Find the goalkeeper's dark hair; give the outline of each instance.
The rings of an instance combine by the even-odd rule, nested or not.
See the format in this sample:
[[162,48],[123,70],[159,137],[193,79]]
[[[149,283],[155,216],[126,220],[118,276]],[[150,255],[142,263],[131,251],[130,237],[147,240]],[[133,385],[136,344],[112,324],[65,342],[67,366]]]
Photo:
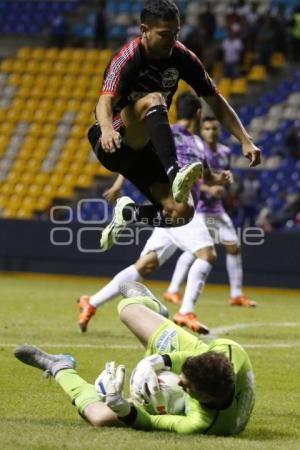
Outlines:
[[169,21],[167,20],[172,20],[180,14],[177,5],[171,0],[146,0],[144,4],[143,10],[141,12],[141,23],[144,23],[148,25],[152,25],[156,23],[160,20]]
[[176,102],[177,119],[179,120],[184,119],[192,119],[196,113],[200,108],[201,111],[202,107],[202,106],[200,98],[191,92],[189,90],[178,95]]
[[217,399],[217,398],[221,399],[228,398],[232,393],[234,388],[235,378],[234,370],[232,362],[222,353],[212,351],[193,357],[187,358],[182,367],[182,372],[190,383],[191,383],[196,391],[206,393]]

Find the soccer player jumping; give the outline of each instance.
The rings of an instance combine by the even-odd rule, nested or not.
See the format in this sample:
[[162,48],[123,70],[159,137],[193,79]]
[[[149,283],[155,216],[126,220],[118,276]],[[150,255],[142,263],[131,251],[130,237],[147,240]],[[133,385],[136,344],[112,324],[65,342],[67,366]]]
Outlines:
[[101,239],[101,247],[108,250],[116,241],[120,232],[126,224],[142,221],[154,226],[179,226],[189,222],[195,210],[188,202],[190,188],[202,173],[201,163],[195,163],[180,170],[177,164],[175,146],[168,119],[167,112],[177,89],[179,80],[182,79],[193,88],[197,95],[204,98],[221,124],[229,130],[241,143],[244,156],[249,159],[251,168],[260,163],[260,151],[254,144],[233,109],[218,91],[199,59],[177,39],[180,28],[179,12],[177,6],[170,0],[146,0],[141,15],[141,36],[128,42],[112,59],[105,71],[101,95],[96,108],[97,123],[89,129],[89,140],[100,162],[109,170],[120,173],[129,180],[151,201],[152,205],[137,205],[128,197],[121,198],[117,204],[112,222],[104,229]]

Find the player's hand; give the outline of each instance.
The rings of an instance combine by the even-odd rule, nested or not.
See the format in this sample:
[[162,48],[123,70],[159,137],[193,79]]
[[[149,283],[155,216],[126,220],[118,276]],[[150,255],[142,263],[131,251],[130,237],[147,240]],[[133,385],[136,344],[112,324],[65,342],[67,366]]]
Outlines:
[[256,145],[251,142],[250,142],[248,143],[247,143],[242,146],[242,150],[244,155],[250,162],[249,167],[254,167],[260,164],[261,162],[261,151]]
[[209,192],[212,196],[212,197],[216,198],[220,198],[224,197],[225,193],[225,190],[223,186],[214,185],[216,186],[210,186]]
[[109,153],[113,153],[118,149],[120,149],[121,145],[121,141],[122,139],[120,133],[113,129],[113,128],[111,129],[102,129],[102,134],[99,140],[101,146],[104,151]]
[[122,393],[124,385],[125,379],[125,365],[119,365],[116,369],[115,365],[115,361],[111,361],[106,363],[105,368],[98,377],[95,382],[95,387],[97,391],[105,402],[107,406],[111,408],[118,416],[123,417],[129,414],[130,410],[130,405],[128,401],[123,398]]
[[229,170],[223,170],[220,174],[220,181],[223,186],[227,186],[233,183],[233,175],[231,171]]
[[116,203],[116,200],[120,197],[121,191],[121,189],[117,189],[113,187],[112,187],[108,189],[103,193],[103,197],[107,200],[108,203]]
[[161,355],[155,354],[141,360],[133,371],[130,382],[130,388],[132,399],[137,402],[142,404],[149,403],[150,399],[150,395],[156,395],[160,390],[157,375],[161,370],[166,369],[164,361]]

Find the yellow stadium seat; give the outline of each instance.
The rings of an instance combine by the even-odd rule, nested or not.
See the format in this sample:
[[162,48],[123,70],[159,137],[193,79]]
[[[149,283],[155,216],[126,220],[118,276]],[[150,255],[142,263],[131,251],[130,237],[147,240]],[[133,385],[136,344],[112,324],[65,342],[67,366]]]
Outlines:
[[39,74],[41,75],[37,75],[35,79],[35,86],[39,87],[48,88],[49,83],[48,82],[48,77],[44,74]]
[[81,63],[84,61],[85,61],[86,51],[85,49],[73,49],[71,58],[73,62],[74,61]]
[[55,99],[53,103],[52,110],[54,110],[56,112],[64,112],[66,110],[67,106],[67,104],[65,100],[61,99]]
[[87,94],[86,88],[82,86],[78,86],[74,88],[73,87],[72,93],[72,97],[79,100],[81,99],[85,99]]
[[13,73],[9,76],[9,80],[8,81],[10,85],[16,86],[20,86],[22,83],[22,75],[20,74]]
[[79,138],[78,139],[83,137],[86,136],[87,131],[86,127],[81,125],[75,124],[72,128],[70,134],[71,137]]
[[231,90],[232,80],[229,78],[221,78],[217,86],[221,94],[226,98],[230,96]]
[[23,197],[22,195],[14,194],[10,196],[9,201],[9,207],[13,209],[17,209],[21,207],[23,199]]
[[24,110],[19,113],[19,120],[29,122],[33,122],[34,120],[34,111],[32,111],[24,109]]
[[67,100],[73,97],[73,88],[70,86],[64,86],[63,89],[59,90],[54,97]]
[[58,55],[58,59],[61,60],[67,61],[72,59],[73,49],[71,48],[65,48],[61,50],[60,51]]
[[53,106],[54,104],[52,100],[50,99],[43,99],[39,101],[38,109],[39,108],[41,110],[49,112],[49,111],[53,110],[54,106]]
[[75,88],[73,87],[77,86],[77,78],[72,75],[68,75],[70,74],[66,75],[62,78],[61,85],[64,87]]
[[[17,172],[22,173],[26,171],[27,161],[25,160],[17,159],[14,163],[12,167],[12,171],[13,170]],[[3,186],[2,187],[3,189]]]
[[11,111],[10,110],[4,109],[0,109],[0,122],[1,122],[5,119],[7,118],[7,114]]
[[34,198],[37,198],[42,194],[43,190],[43,185],[35,183],[28,187],[27,195],[28,195]]
[[15,124],[11,122],[5,121],[7,122],[2,122],[2,124],[0,126],[0,133],[5,135],[10,136],[13,132],[15,128]]
[[49,174],[44,172],[40,172],[35,176],[34,181],[37,184],[42,185],[46,185],[48,182],[49,178]]
[[52,71],[55,74],[62,75],[68,73],[68,64],[66,61],[58,60],[53,64]]
[[231,94],[234,95],[244,95],[247,93],[248,89],[248,85],[247,80],[245,77],[241,77],[233,80],[231,86]]
[[22,197],[26,194],[27,190],[27,187],[25,183],[24,184],[22,179],[22,182],[17,183],[15,186],[14,192],[19,196],[23,196]]
[[35,204],[34,209],[34,210],[39,211],[43,211],[49,208],[52,202],[52,198],[51,197],[46,195],[42,195],[37,201]]
[[41,98],[45,96],[49,91],[47,88],[47,90],[42,86],[38,86],[34,85],[30,90],[30,92],[29,97],[36,98],[40,99]]
[[91,162],[86,164],[85,165],[83,169],[83,170],[86,175],[90,175],[93,176],[97,174],[99,169],[100,163],[96,162]]
[[82,109],[82,105],[81,105],[80,101],[71,99],[67,102],[67,105],[66,110],[68,111],[72,111],[76,112]]
[[30,111],[35,112],[39,107],[39,100],[34,98],[29,98],[24,106],[24,109],[25,107],[27,111]]
[[19,219],[31,219],[33,216],[33,214],[30,208],[26,208],[22,207],[16,211],[15,217]]
[[270,63],[271,67],[275,68],[279,68],[278,69],[283,67],[286,65],[286,61],[284,56],[283,53],[279,52],[275,52],[271,55],[271,59]]
[[56,187],[60,186],[64,183],[64,179],[62,175],[60,174],[55,173],[50,176],[48,181],[49,185]]
[[36,137],[40,136],[43,132],[43,125],[39,123],[35,122],[33,122],[30,127],[27,134],[29,135],[27,136],[32,136]]
[[63,111],[59,111],[53,110],[48,113],[48,121],[54,123],[56,123],[60,121],[62,116]]
[[35,175],[29,172],[27,172],[23,174],[21,178],[22,183],[23,183],[28,186],[29,186],[36,182],[36,178]]
[[97,173],[98,174],[105,177],[109,177],[113,175],[113,172],[110,171],[103,166],[100,165],[100,166]]
[[80,173],[81,173],[82,169],[82,164],[77,162],[72,162],[69,167],[69,173],[71,173],[77,175]]
[[58,163],[56,165],[54,169],[54,172],[58,174],[64,174],[68,172],[69,170],[69,161],[72,161],[73,159],[68,160],[62,159],[60,158]]
[[3,217],[6,218],[14,218],[16,217],[17,209],[13,208],[9,206],[7,206],[4,211],[3,213]]
[[37,109],[34,114],[34,119],[36,122],[43,123],[47,122],[48,118],[48,112],[47,110],[43,110]]
[[72,197],[73,193],[73,189],[69,186],[68,186],[63,185],[59,186],[55,194],[55,197],[60,198],[68,199]]
[[5,149],[6,147],[9,143],[10,141],[10,137],[5,135],[0,134],[0,145],[4,147]]
[[8,205],[9,201],[9,197],[3,193],[0,193],[0,208],[4,208]]
[[13,183],[5,182],[1,187],[1,194],[4,195],[10,196],[14,194],[14,190],[15,184]]
[[35,47],[37,48],[32,49],[31,54],[31,58],[39,60],[43,59],[45,56],[45,48],[39,47]]
[[41,73],[45,75],[48,75],[53,73],[53,65],[52,61],[50,61],[46,59],[46,60],[40,62],[39,66],[40,70],[40,74]]
[[52,86],[50,87],[61,88],[63,85],[64,87],[63,81],[63,77],[60,75],[55,74],[51,74],[51,75],[47,77],[48,81],[48,87]]
[[84,174],[79,175],[76,182],[76,186],[80,188],[89,188],[92,186],[93,182],[93,177],[89,175],[84,173]]
[[26,60],[30,59],[32,53],[32,49],[28,47],[23,47],[21,48],[20,48],[16,55],[18,59]]
[[64,185],[72,188],[77,184],[78,176],[70,173],[67,173],[63,178],[63,183]]
[[45,49],[44,56],[44,58],[52,61],[53,60],[57,60],[59,56],[59,50],[56,48],[52,47],[52,48]]
[[99,98],[99,93],[93,90],[88,90],[85,95],[86,99],[93,101],[94,105],[95,108],[97,102]]
[[1,72],[3,72],[12,73],[14,70],[14,66],[15,60],[11,58],[7,58],[2,61],[0,65]]
[[26,167],[28,171],[30,171],[34,172],[38,170],[41,164],[41,162],[35,159],[32,159],[28,160]]
[[56,192],[56,187],[52,185],[48,184],[43,187],[42,194],[45,196],[53,198],[55,196]]
[[36,74],[40,72],[40,65],[39,61],[33,60],[29,60],[26,64],[24,72]]
[[79,75],[77,74],[81,73],[81,63],[80,63],[76,61],[72,60],[68,65],[68,72],[74,75]]
[[257,82],[261,82],[266,80],[267,74],[266,67],[263,65],[254,65],[251,69],[248,75],[248,80],[251,81]]
[[23,199],[22,203],[22,207],[24,207],[26,209],[33,210],[37,202],[37,199],[35,197],[27,196]]
[[7,183],[16,185],[20,180],[20,173],[14,171],[10,171],[7,177],[6,181]]

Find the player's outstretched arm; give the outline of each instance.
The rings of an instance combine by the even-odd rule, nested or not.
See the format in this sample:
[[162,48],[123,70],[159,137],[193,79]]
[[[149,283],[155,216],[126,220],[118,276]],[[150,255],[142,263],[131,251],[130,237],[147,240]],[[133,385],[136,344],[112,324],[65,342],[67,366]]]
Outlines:
[[110,203],[115,203],[118,198],[119,197],[120,197],[121,190],[124,184],[125,180],[124,176],[120,174],[119,174],[115,180],[112,186],[103,193],[103,197]]
[[99,99],[98,103],[96,107],[96,117],[101,129],[101,136],[99,140],[101,144],[102,149],[108,153],[112,153],[119,149],[121,145],[121,137],[120,133],[114,130],[113,125],[113,107],[116,102],[118,98],[112,94],[102,94]]
[[239,140],[242,145],[242,150],[244,155],[250,162],[249,166],[254,167],[260,164],[261,160],[261,150],[254,144],[252,139],[247,132],[241,122],[238,116],[233,109],[222,95],[216,94],[217,95],[203,97],[212,110],[216,117],[225,128],[229,131]]

